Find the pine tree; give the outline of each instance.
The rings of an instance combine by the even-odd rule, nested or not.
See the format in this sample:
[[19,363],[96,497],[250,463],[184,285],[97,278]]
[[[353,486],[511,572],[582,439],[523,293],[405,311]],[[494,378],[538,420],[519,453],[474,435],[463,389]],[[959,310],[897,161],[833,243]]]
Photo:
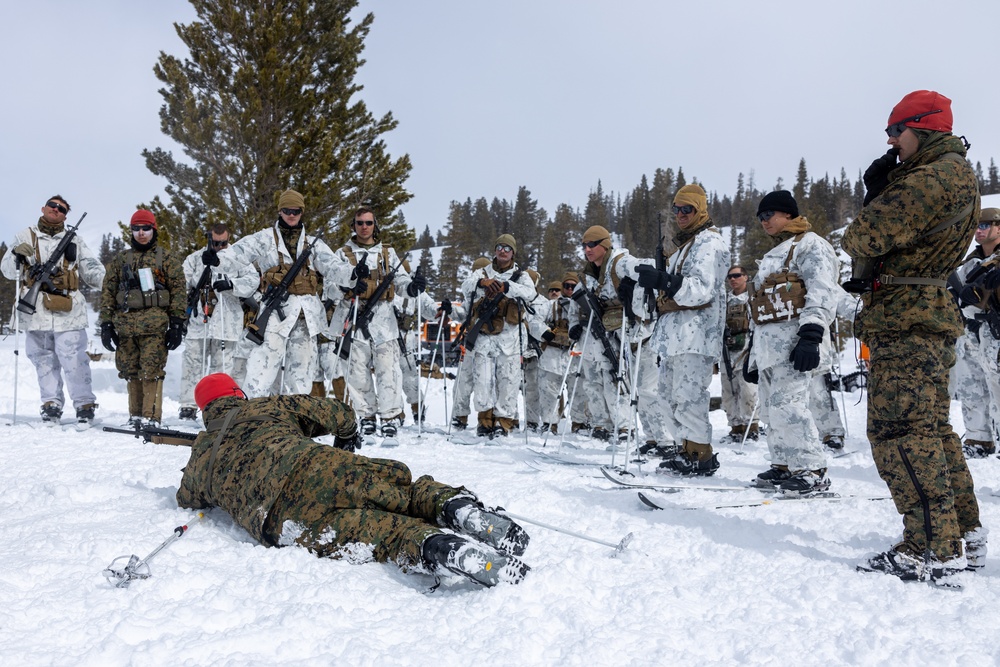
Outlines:
[[[3,278],[0,282],[0,312],[9,313],[13,313],[16,287],[16,281]],[[0,261],[8,250],[8,245],[4,242],[0,242]],[[4,330],[2,333],[6,335],[8,331]],[[5,328],[7,323],[4,322]],[[13,322],[11,319],[11,327]]]
[[239,237],[267,227],[277,219],[276,202],[281,191],[291,187],[302,193],[306,201],[304,225],[335,247],[348,237],[347,223],[355,207],[366,201],[376,210],[383,241],[406,248],[413,243],[413,232],[398,224],[396,209],[412,197],[402,186],[412,167],[408,155],[394,160],[388,153],[382,136],[398,125],[390,112],[376,120],[359,97],[362,87],[354,82],[373,15],[367,14],[354,24],[355,0],[190,0],[199,18],[190,24],[176,24],[176,31],[190,52],[184,60],[162,52],[153,72],[164,85],[160,92],[165,102],[160,111],[162,132],[181,145],[190,163],[181,162],[162,148],[142,151],[149,171],[168,180],[166,204],[157,197],[148,205],[158,216],[164,242],[183,253],[199,246],[206,227],[225,221]]
[[1000,172],[993,158],[991,158],[988,173],[988,180],[983,194],[1000,194]]
[[414,244],[413,248],[420,249],[430,248],[435,245],[433,236],[432,236],[428,225],[427,225]]
[[427,280],[429,291],[436,293],[440,291],[442,286],[439,283],[439,272],[435,266],[431,252],[429,247],[424,247],[421,251],[418,266],[421,273]]
[[543,229],[545,225],[546,214],[544,210],[539,208],[537,200],[531,198],[531,192],[524,186],[520,186],[516,198],[511,219],[510,232],[516,240],[517,244],[516,263],[522,268],[528,268],[536,265],[538,261],[538,249],[541,243]]

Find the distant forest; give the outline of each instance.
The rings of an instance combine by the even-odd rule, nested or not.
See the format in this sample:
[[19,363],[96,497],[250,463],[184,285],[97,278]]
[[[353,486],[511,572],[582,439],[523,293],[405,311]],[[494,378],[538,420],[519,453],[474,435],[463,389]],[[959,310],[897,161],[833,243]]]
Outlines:
[[[435,296],[452,296],[473,261],[480,256],[492,257],[492,245],[499,234],[511,233],[518,242],[517,263],[540,271],[542,284],[560,279],[565,271],[581,268],[579,245],[584,229],[596,224],[608,228],[635,256],[652,257],[661,234],[668,252],[676,230],[670,210],[674,193],[687,183],[699,183],[697,177],[688,178],[681,167],[655,170],[651,179],[644,174],[633,190],[623,193],[605,192],[600,181],[590,192],[583,210],[561,203],[551,215],[532,198],[529,188],[521,186],[513,201],[497,197],[451,202],[447,225],[434,238],[426,227],[416,241],[415,249],[445,245],[436,271],[426,250],[421,256],[424,273],[432,273],[436,281]],[[730,251],[738,263],[752,266],[772,245],[755,218],[757,203],[769,191],[788,188],[815,231],[839,248],[838,233],[862,207],[865,190],[860,169],[853,182],[843,167],[838,176],[810,177],[804,157],[799,163],[794,183],[788,184],[780,178],[773,186],[762,187],[755,181],[753,172],[738,175],[735,192],[729,195],[708,191],[710,214],[718,227],[733,227]],[[985,173],[980,162],[974,164],[982,195],[1000,193],[1000,171],[992,158]]]

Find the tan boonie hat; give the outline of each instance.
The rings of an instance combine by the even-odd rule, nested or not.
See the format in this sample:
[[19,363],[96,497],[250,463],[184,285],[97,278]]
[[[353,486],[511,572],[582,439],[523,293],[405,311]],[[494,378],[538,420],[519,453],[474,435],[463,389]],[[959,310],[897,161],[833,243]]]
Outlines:
[[283,192],[279,197],[278,208],[300,208],[304,210],[304,197],[298,192],[290,189]]
[[607,229],[602,226],[595,225],[588,228],[585,232],[582,239],[584,243],[597,242],[607,250],[612,250],[612,245],[610,235]]
[[980,221],[982,223],[989,222],[995,225],[1000,224],[1000,208],[986,208],[981,210]]

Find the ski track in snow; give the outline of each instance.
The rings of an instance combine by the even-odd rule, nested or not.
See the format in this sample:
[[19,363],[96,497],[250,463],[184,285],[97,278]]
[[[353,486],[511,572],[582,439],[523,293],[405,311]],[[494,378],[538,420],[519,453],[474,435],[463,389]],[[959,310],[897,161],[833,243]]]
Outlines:
[[[1,426],[0,541],[0,665],[580,665],[887,664],[995,665],[1000,657],[993,632],[1000,568],[992,558],[983,571],[961,575],[966,590],[956,593],[853,570],[862,555],[891,546],[901,535],[901,521],[891,502],[785,503],[757,507],[694,511],[652,511],[640,505],[635,489],[616,488],[594,468],[548,463],[526,451],[522,434],[495,445],[460,446],[410,427],[400,430],[398,448],[365,447],[362,455],[395,458],[443,482],[470,487],[487,503],[611,543],[635,535],[624,553],[527,524],[532,540],[524,559],[534,568],[521,585],[484,589],[456,582],[430,593],[433,577],[402,573],[393,565],[317,559],[301,548],[262,548],[220,510],[214,510],[150,562],[152,577],[115,590],[100,573],[117,555],[145,556],[196,514],[176,507],[175,493],[189,450],[101,432],[100,425],[120,425],[127,417],[126,389],[108,360],[93,364],[100,423],[84,433],[74,431],[67,408],[62,431],[40,426],[37,416],[37,386],[32,366],[23,357],[19,363],[18,425]],[[833,491],[871,496],[886,494],[864,440],[865,404],[857,392],[847,395],[849,456],[829,460]],[[712,483],[743,484],[768,466],[765,444],[748,442],[741,457],[728,445],[717,446],[723,466]],[[970,461],[986,527],[997,525],[1000,460]],[[0,342],[0,425],[11,422],[14,379],[14,338]],[[666,504],[709,505],[754,498],[758,491],[647,493]],[[177,421],[180,353],[171,353],[164,402],[165,427],[192,430],[191,423]],[[428,425],[445,425],[441,383],[430,388]],[[611,463],[601,444],[579,438],[573,456]],[[712,412],[716,443],[727,431],[723,412]],[[953,405],[953,425],[962,433],[960,410]],[[560,438],[551,438],[546,449],[558,449]]]

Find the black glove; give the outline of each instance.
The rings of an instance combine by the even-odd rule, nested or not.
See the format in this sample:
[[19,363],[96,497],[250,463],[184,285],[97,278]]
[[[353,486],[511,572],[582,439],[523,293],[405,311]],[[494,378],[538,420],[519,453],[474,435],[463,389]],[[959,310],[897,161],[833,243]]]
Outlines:
[[555,338],[555,334],[552,330],[547,330],[541,334],[542,339],[547,343],[550,343]]
[[166,335],[166,348],[171,351],[176,350],[180,345],[184,337],[185,320],[174,317],[170,317],[169,326]]
[[790,358],[796,371],[803,372],[811,371],[818,367],[820,359],[819,345],[823,337],[823,326],[816,324],[805,324],[799,328],[798,333],[799,339],[791,353]]
[[71,242],[67,246],[64,252],[64,257],[66,261],[71,263],[76,261],[77,257],[77,245]]
[[363,438],[359,433],[355,432],[354,434],[347,437],[335,436],[334,441],[334,447],[348,452],[353,452],[362,447],[363,443]]
[[569,329],[568,335],[571,340],[576,341],[580,339],[583,334],[584,329],[584,325],[578,323]]
[[996,290],[1000,285],[1000,267],[992,269],[982,277],[982,285],[989,290]]
[[630,321],[635,320],[635,314],[632,305],[632,300],[636,281],[629,276],[625,276],[621,280],[617,289],[617,295],[623,306],[626,315]]
[[889,183],[888,174],[897,164],[897,159],[898,149],[892,148],[886,152],[886,154],[873,161],[863,175],[863,181],[866,187],[866,193],[863,203],[866,206],[872,200],[880,194]]
[[219,266],[220,263],[218,255],[215,249],[209,246],[202,254],[202,261],[204,266],[213,266],[211,267]]
[[363,280],[369,278],[371,274],[369,268],[366,263],[367,256],[365,256],[364,260],[357,264],[351,274],[351,279],[355,280],[359,279]]
[[102,344],[104,348],[111,352],[115,352],[119,343],[119,337],[112,322],[110,321],[102,322],[100,327]]
[[978,306],[982,298],[978,289],[973,285],[965,285],[959,293],[958,298],[961,306]]
[[449,299],[442,299],[439,309],[439,311],[445,314],[450,316],[452,312],[452,305]]
[[426,278],[418,271],[412,278],[410,283],[405,290],[410,297],[415,297],[420,293],[425,291],[427,284]]
[[683,277],[677,274],[673,274],[665,271],[659,271],[654,267],[647,265],[639,265],[634,270],[639,274],[638,285],[644,288],[662,290],[667,296],[672,298],[682,285]]
[[226,276],[215,281],[212,285],[212,289],[216,292],[221,292],[228,291],[233,289],[233,284]]

